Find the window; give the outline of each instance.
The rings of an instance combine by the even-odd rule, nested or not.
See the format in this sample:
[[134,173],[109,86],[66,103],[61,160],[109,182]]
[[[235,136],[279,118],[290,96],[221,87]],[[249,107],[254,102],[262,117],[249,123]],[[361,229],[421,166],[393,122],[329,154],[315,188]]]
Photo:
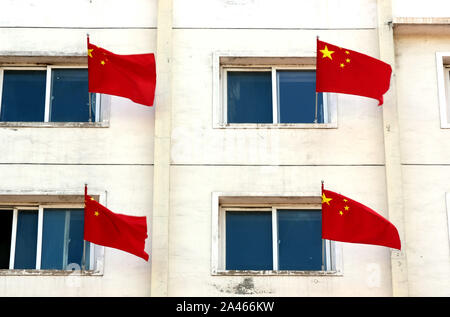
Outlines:
[[439,102],[440,112],[441,128],[450,128],[450,52],[437,52],[436,55],[437,75],[438,89]]
[[[20,272],[24,270],[39,273],[47,270],[65,272],[82,271],[91,273],[99,273],[101,268],[102,247],[84,241],[84,215],[83,202],[84,196],[42,196],[36,195],[19,197],[15,203],[11,203],[11,195],[0,195],[0,269],[12,275],[16,271]],[[65,201],[73,199],[82,203],[62,203],[56,201]],[[34,200],[41,200],[41,203],[26,203]]]
[[321,210],[287,209],[279,209],[273,206],[273,210],[258,208],[254,210],[235,208],[224,208],[225,226],[225,270],[280,270],[313,271],[330,270],[331,266],[323,256],[323,249],[327,248],[321,237]]
[[[84,218],[83,209],[72,209],[28,208],[23,207],[0,211],[2,220],[1,260],[1,269],[43,269],[64,270],[79,269],[87,263],[85,267],[89,269],[90,244],[83,245],[83,227]],[[83,259],[83,246],[86,254]],[[42,221],[38,220],[42,214]],[[38,231],[43,233],[39,236]]]
[[[340,272],[340,255],[335,242],[321,239],[321,201],[313,197],[288,197],[276,196],[272,197],[248,196],[224,196],[220,193],[213,193],[213,207],[217,212],[217,218],[213,216],[213,232],[217,231],[217,238],[213,233],[213,274],[247,274],[253,272],[264,271],[268,274],[336,274]],[[215,204],[219,205],[216,210]]]
[[337,98],[335,94],[329,93],[315,93],[316,76],[315,67],[315,58],[309,57],[272,57],[250,56],[245,57],[219,53],[215,53],[213,58],[214,62],[213,71],[213,115],[215,128],[337,128]]
[[67,67],[48,66],[46,67],[8,67],[0,68],[0,121],[5,122],[97,122],[101,120],[98,94],[88,93],[88,77],[87,68],[77,67]]
[[224,68],[224,83],[227,87],[224,102],[226,106],[226,123],[324,123],[324,113],[327,103],[323,93],[317,93],[317,110],[316,106],[315,79],[315,70],[286,70],[274,68],[257,70],[248,69]]

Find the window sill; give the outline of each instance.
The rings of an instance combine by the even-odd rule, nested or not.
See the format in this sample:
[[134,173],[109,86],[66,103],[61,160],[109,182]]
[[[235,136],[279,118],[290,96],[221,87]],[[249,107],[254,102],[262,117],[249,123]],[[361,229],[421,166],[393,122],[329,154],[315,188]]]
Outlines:
[[289,123],[269,124],[263,123],[265,124],[249,123],[247,124],[217,124],[212,128],[223,129],[334,129],[338,128],[337,123]]
[[109,127],[109,122],[0,122],[0,128],[105,128]]
[[58,270],[31,270],[26,269],[22,270],[18,269],[19,270],[0,269],[0,276],[101,276],[104,274],[100,271],[88,270],[83,271],[77,270],[70,271]]
[[343,273],[340,271],[305,271],[283,270],[224,270],[219,270],[217,271],[213,271],[212,274],[214,276],[270,276],[343,276]]

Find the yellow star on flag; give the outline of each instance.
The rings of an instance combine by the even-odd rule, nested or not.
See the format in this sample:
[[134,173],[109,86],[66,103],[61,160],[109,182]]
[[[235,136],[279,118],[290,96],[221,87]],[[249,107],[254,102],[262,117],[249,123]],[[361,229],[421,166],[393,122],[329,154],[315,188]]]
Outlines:
[[322,205],[323,203],[327,203],[329,205],[331,204],[328,202],[332,200],[332,198],[327,198],[323,192],[322,197]]
[[96,210],[94,213],[95,216],[98,216],[99,214],[98,210],[97,212]]
[[88,56],[92,58],[92,56],[93,58],[92,53],[94,49],[88,49]]
[[324,55],[321,57],[326,58],[326,57],[330,58],[331,61],[332,59],[332,58],[331,54],[335,52],[333,51],[329,51],[326,45],[325,44],[325,48],[319,51]]

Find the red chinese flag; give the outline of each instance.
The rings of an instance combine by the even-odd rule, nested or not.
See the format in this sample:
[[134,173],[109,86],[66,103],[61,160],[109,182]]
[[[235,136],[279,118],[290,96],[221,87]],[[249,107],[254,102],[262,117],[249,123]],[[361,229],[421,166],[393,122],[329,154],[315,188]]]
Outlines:
[[153,106],[156,83],[156,67],[154,54],[150,53],[146,54],[122,55],[115,54],[102,48],[91,44],[88,38],[88,68],[89,92],[101,93],[124,97],[142,105]]
[[148,261],[149,255],[144,251],[146,238],[148,237],[147,232],[147,226],[146,217],[138,217],[114,213],[94,200],[91,196],[85,195],[84,230],[84,240],[103,246],[119,249],[135,255]]
[[349,198],[331,191],[322,189],[322,238],[332,240],[346,242],[368,244],[379,245],[394,248],[400,250],[401,244],[398,232],[395,226],[386,219],[368,207],[361,204]]
[[350,94],[373,98],[379,100],[379,106],[383,104],[383,95],[389,89],[392,70],[390,65],[382,61],[361,53],[343,48],[318,40],[317,39],[316,92],[332,92]]

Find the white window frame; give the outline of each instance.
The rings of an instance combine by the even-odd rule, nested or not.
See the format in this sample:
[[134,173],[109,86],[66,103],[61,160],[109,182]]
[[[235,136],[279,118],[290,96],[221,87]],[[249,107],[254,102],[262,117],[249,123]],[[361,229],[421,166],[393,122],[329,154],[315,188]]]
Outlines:
[[450,242],[450,192],[446,192],[445,197],[446,202],[447,220],[447,224],[448,230],[447,230],[449,237],[449,244]]
[[436,52],[437,81],[438,85],[439,111],[440,109],[440,122],[441,128],[450,128],[450,52]]
[[4,70],[35,70],[46,71],[46,84],[45,97],[44,120],[41,122],[4,122],[0,121],[0,127],[5,126],[20,126],[29,127],[27,126],[37,127],[41,126],[46,127],[87,127],[91,126],[100,127],[107,127],[109,124],[109,108],[110,98],[105,98],[102,94],[96,93],[95,115],[92,122],[54,122],[50,121],[51,100],[51,90],[52,70],[57,69],[87,69],[87,66],[77,65],[49,65],[45,66],[10,66],[0,67],[0,113],[1,111],[1,106]]
[[[287,56],[276,54],[261,55],[252,53],[231,53],[215,52],[213,55],[213,128],[295,128],[337,128],[337,95],[333,93],[323,93],[324,99],[324,123],[279,123],[279,101],[278,90],[277,71],[288,70],[315,70],[316,66],[311,64],[299,65],[285,65],[281,64],[271,65],[220,65],[220,57],[257,57],[276,56],[282,58]],[[273,123],[228,123],[227,116],[227,73],[230,71],[243,71],[256,72],[260,71],[271,72],[272,84],[272,99]]]
[[[268,196],[267,193],[234,193],[212,192],[212,230],[211,275],[279,275],[332,276],[340,276],[343,274],[342,257],[342,246],[340,242],[327,240],[323,240],[323,257],[327,266],[318,271],[279,270],[278,265],[278,253],[277,210],[290,209],[308,209],[317,210],[321,209],[321,205],[305,203],[297,204],[281,204],[273,203],[252,205],[254,204],[233,203],[221,205],[219,201],[220,197],[255,197]],[[246,270],[238,271],[225,269],[226,231],[226,211],[266,211],[272,213],[272,232],[273,270]],[[315,196],[303,193],[286,193],[282,194],[270,194],[270,196],[279,198],[288,197],[308,197]]]
[[[0,203],[0,211],[5,210],[13,211],[9,269],[4,269],[0,270],[0,276],[5,275],[103,275],[104,251],[104,247],[90,242],[89,257],[90,262],[88,269],[76,271],[70,270],[45,270],[41,269],[42,235],[44,209],[84,209],[84,203],[44,203],[40,204],[36,203]],[[26,210],[38,210],[38,224],[36,254],[36,265],[35,269],[14,269],[15,249],[16,244],[18,212]],[[92,196],[98,196],[101,204],[106,205],[106,192],[90,192]],[[55,195],[59,196],[72,195],[80,195],[80,192],[45,192],[46,195]],[[25,193],[19,193],[0,191],[0,195],[19,195]],[[44,192],[27,192],[26,195],[44,195]]]

